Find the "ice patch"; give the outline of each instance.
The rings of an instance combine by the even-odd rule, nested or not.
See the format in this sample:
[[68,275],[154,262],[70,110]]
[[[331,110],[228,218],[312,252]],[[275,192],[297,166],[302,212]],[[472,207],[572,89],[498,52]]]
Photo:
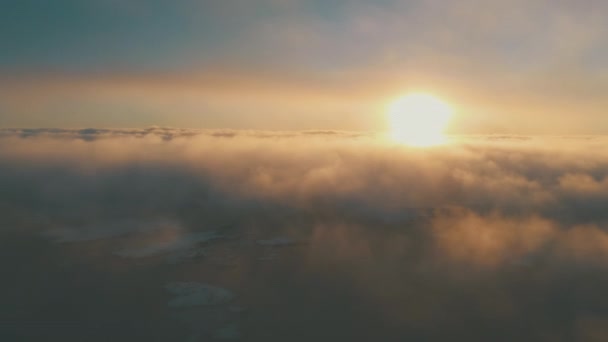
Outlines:
[[240,338],[240,334],[238,325],[235,323],[231,323],[229,324],[224,326],[219,329],[214,333],[213,338],[217,339],[218,340],[235,340]]
[[240,314],[242,314],[246,312],[248,310],[245,308],[237,305],[233,305],[228,308],[231,313]]
[[259,259],[257,260],[262,261],[269,261],[276,260],[278,256],[278,254],[274,253],[270,253],[272,254],[267,254],[257,258]]
[[197,233],[185,235],[173,240],[152,245],[141,248],[127,249],[120,251],[114,252],[115,255],[131,258],[140,258],[152,256],[159,254],[175,252],[178,255],[194,248],[200,243],[202,243],[222,238],[223,236],[213,232],[200,232],[202,233]]
[[166,262],[170,264],[175,264],[206,256],[208,254],[204,248],[196,248],[194,249],[190,249],[178,251],[167,256]]
[[118,237],[132,234],[152,232],[165,229],[177,229],[178,223],[168,220],[152,221],[130,220],[115,221],[117,222],[92,224],[74,228],[67,228],[55,229],[44,233],[44,235],[59,243],[78,242],[84,242]]
[[166,289],[172,294],[176,296],[168,302],[168,306],[174,308],[184,308],[198,306],[211,306],[225,304],[231,301],[235,298],[235,295],[229,290],[205,284],[192,282],[179,282],[175,283],[170,283],[166,285]]
[[298,244],[300,242],[294,239],[287,237],[276,237],[278,238],[274,238],[265,240],[257,240],[256,243],[261,246],[276,247],[289,246]]

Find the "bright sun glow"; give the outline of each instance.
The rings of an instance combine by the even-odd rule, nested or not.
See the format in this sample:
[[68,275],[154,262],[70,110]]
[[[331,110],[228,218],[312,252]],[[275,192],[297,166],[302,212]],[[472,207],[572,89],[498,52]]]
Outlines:
[[388,109],[388,119],[390,127],[391,138],[397,142],[413,146],[418,146],[422,147],[436,145],[444,143],[446,139],[443,133],[452,114],[452,110],[446,103],[435,97],[429,94],[423,93],[413,93],[398,99],[391,103]]

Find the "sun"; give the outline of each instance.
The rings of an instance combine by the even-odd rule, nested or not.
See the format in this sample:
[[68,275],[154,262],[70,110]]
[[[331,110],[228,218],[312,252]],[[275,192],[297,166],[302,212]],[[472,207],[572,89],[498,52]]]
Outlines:
[[391,103],[388,108],[388,119],[390,127],[390,136],[394,141],[412,146],[425,147],[445,143],[446,139],[444,135],[444,131],[452,115],[452,110],[449,105],[433,95],[425,93],[412,93],[399,98]]

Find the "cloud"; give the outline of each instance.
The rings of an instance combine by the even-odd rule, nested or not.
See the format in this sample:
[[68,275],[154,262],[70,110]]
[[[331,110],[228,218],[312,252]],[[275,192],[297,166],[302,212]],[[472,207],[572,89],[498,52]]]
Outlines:
[[[238,327],[239,332],[261,338],[272,325],[276,339],[295,335],[321,339],[320,330],[342,338],[353,337],[353,325],[364,325],[375,337],[444,340],[449,337],[471,340],[503,338],[534,341],[561,336],[580,336],[581,341],[606,335],[601,326],[608,309],[603,303],[608,257],[608,158],[606,137],[459,136],[450,145],[421,149],[392,144],[375,135],[335,131],[278,132],[225,130],[189,130],[154,127],[145,129],[7,129],[0,131],[0,214],[5,253],[50,254],[37,272],[55,274],[68,265],[87,264],[75,274],[104,279],[106,285],[139,291],[119,279],[140,284],[162,294],[166,283],[203,283],[235,294],[235,305],[245,305],[256,313],[245,320],[225,309],[197,308],[179,314],[191,321],[211,320],[207,327],[193,334],[215,332],[223,326]],[[46,239],[50,247],[27,247],[22,235]],[[55,278],[54,292],[71,287],[68,279]],[[159,301],[159,321],[172,322],[164,316],[166,302]],[[297,330],[303,318],[312,321],[308,331]],[[321,311],[332,317],[332,327],[325,327]],[[130,307],[120,296],[105,299]],[[22,258],[10,257],[17,266],[25,263]],[[39,300],[22,304],[36,309]],[[26,281],[22,273],[15,281]]]

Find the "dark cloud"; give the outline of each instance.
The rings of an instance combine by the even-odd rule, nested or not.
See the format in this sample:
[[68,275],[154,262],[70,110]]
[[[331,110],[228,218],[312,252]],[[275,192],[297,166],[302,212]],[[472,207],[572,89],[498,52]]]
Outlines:
[[326,130],[315,130],[295,132],[291,131],[269,131],[217,129],[213,130],[195,129],[182,129],[176,128],[151,126],[151,127],[140,129],[99,129],[95,128],[75,129],[43,128],[8,128],[0,129],[0,137],[5,138],[17,137],[26,138],[42,138],[92,141],[107,138],[134,138],[159,137],[165,140],[171,140],[174,138],[183,138],[201,136],[223,137],[228,138],[239,136],[263,138],[282,138],[297,137],[309,135],[318,136],[357,137],[368,137],[373,135],[372,133]]
[[[0,331],[6,338],[32,340],[43,337],[79,341],[94,330],[98,335],[90,340],[157,340],[178,339],[307,340],[534,341],[601,341],[607,334],[602,325],[608,317],[605,293],[608,263],[608,157],[605,137],[580,138],[501,136],[455,137],[451,145],[422,149],[389,144],[376,135],[329,131],[283,132],[187,130],[155,127],[143,129],[38,129],[7,129],[0,131],[0,219],[3,238],[0,266],[13,274],[0,288],[5,297]],[[213,293],[231,297],[211,305],[175,306],[167,289],[186,285],[189,304],[213,301]]]

